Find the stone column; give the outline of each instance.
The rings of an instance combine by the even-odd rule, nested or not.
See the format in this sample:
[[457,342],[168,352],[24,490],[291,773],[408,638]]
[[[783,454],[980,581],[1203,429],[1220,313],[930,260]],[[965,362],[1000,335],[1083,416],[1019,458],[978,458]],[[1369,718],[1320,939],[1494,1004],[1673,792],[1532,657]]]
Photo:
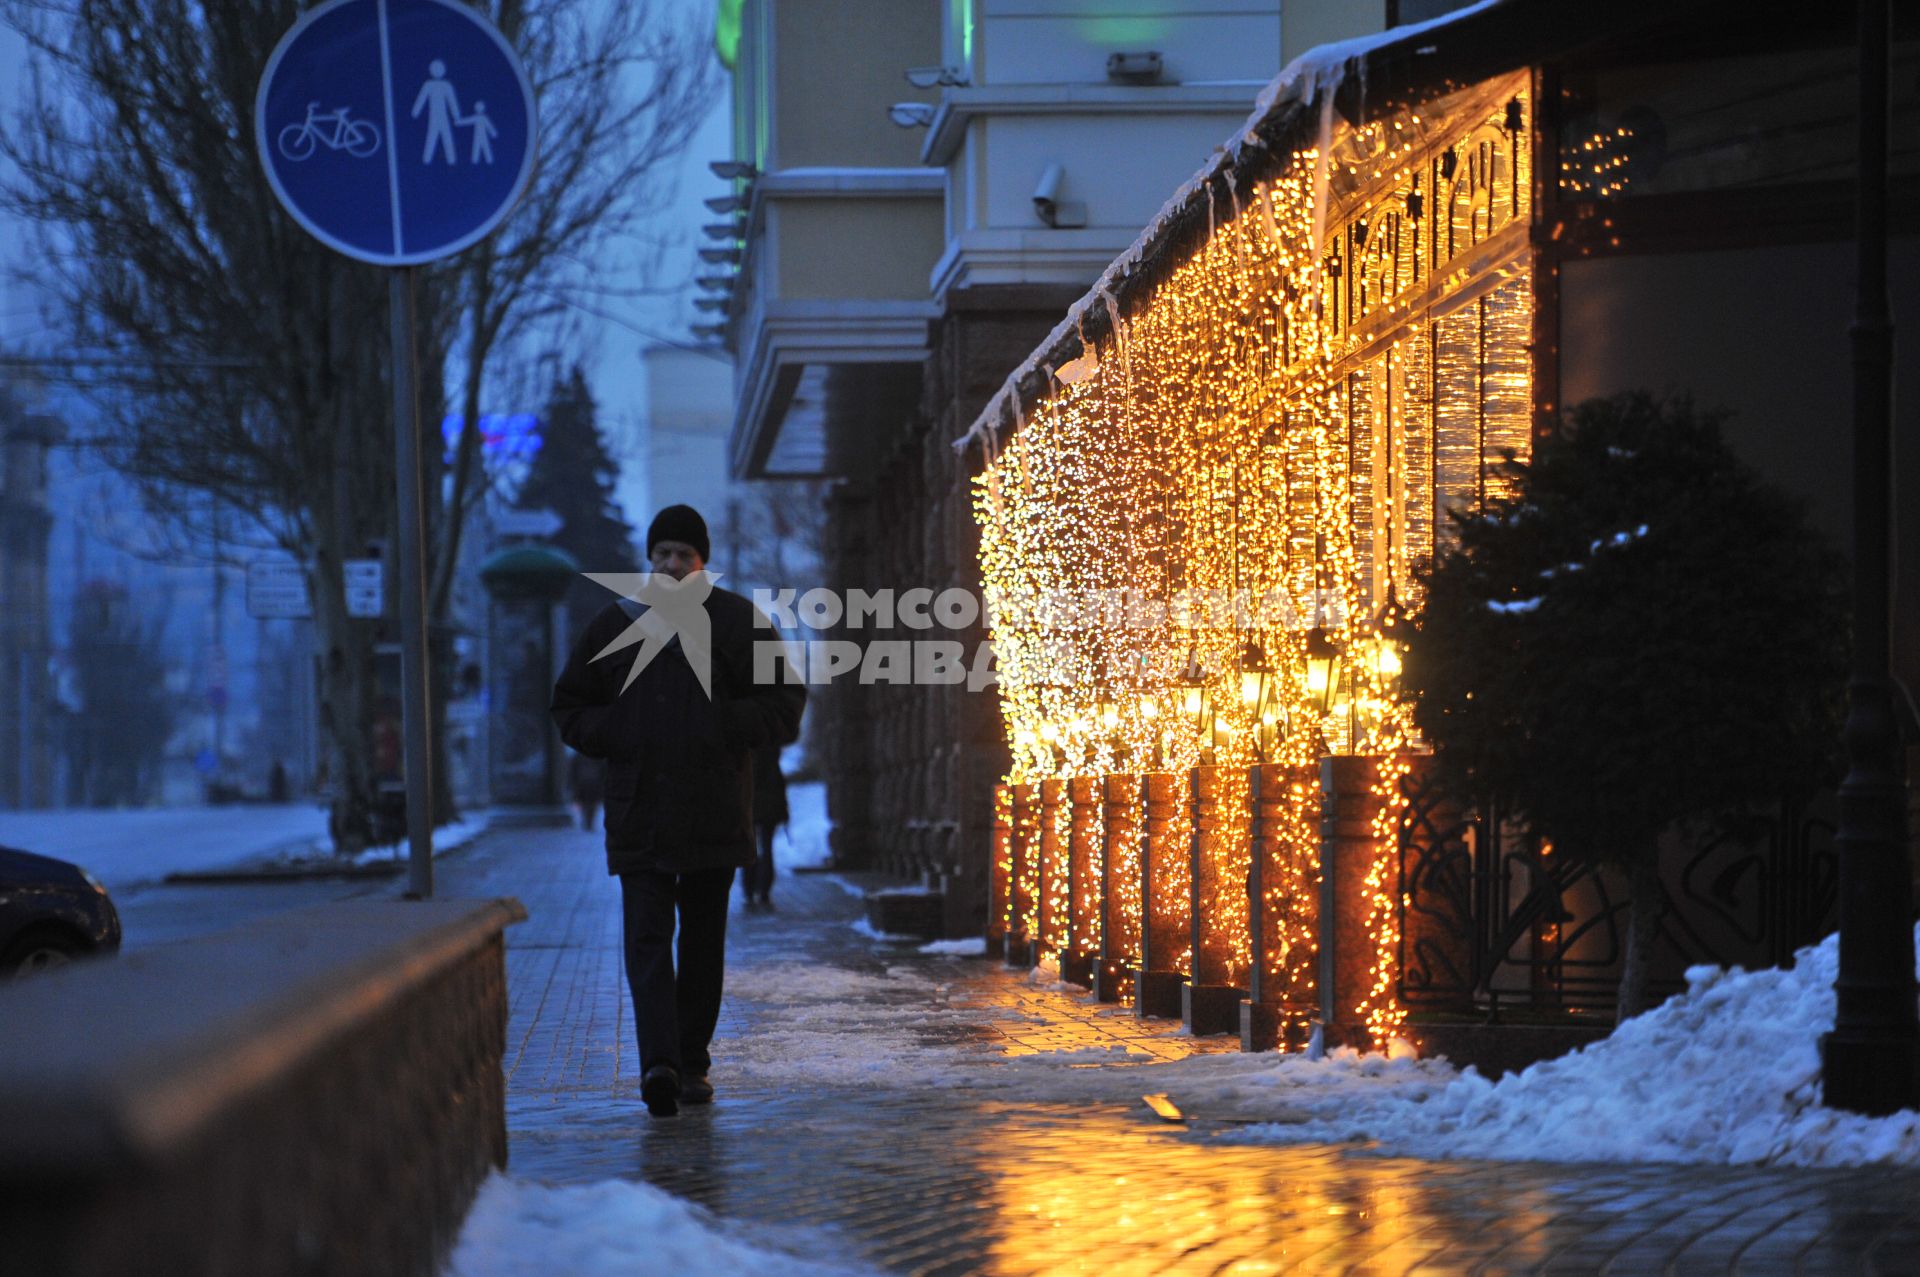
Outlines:
[[1040,782],[1040,833],[1038,844],[1037,934],[1034,939],[1033,964],[1038,965],[1043,954],[1061,955],[1066,947],[1067,922],[1065,904],[1070,885],[1061,817],[1066,803],[1066,782],[1059,778],[1047,778]]
[[1004,957],[1007,950],[1007,938],[1010,930],[1013,810],[1012,787],[1004,784],[994,786],[986,935],[988,956]]
[[1200,767],[1191,773],[1190,792],[1192,831],[1190,842],[1191,913],[1190,932],[1192,959],[1191,978],[1182,993],[1182,1020],[1187,1031],[1195,1035],[1232,1034],[1239,1025],[1238,1003],[1245,997],[1250,943],[1248,931],[1247,774],[1242,768]]
[[1173,1018],[1181,1014],[1180,989],[1185,982],[1190,903],[1187,867],[1189,856],[1185,774],[1153,773],[1144,777],[1144,833],[1141,862],[1142,936],[1141,951],[1135,973],[1135,1011],[1137,1016]]
[[1101,830],[1104,792],[1101,778],[1085,776],[1071,778],[1066,785],[1070,809],[1068,844],[1067,942],[1059,962],[1062,981],[1091,988],[1094,955],[1099,951],[1101,927],[1100,899],[1104,880],[1101,851]]
[[1303,1049],[1318,1009],[1316,982],[1320,865],[1320,784],[1317,764],[1285,765],[1256,766],[1250,774],[1251,843],[1249,918],[1252,952],[1248,999],[1239,1006],[1242,1050]]
[[1038,785],[1019,784],[1011,787],[1012,827],[1010,832],[1009,899],[1009,920],[1005,943],[1005,960],[1008,966],[1024,967],[1032,965],[1033,937],[1037,895]]
[[1103,882],[1100,893],[1100,948],[1093,970],[1093,991],[1100,1002],[1119,1002],[1124,987],[1130,987],[1132,969],[1140,954],[1140,889],[1144,824],[1142,778],[1131,773],[1104,777],[1105,812],[1101,830]]
[[1373,1046],[1359,1012],[1369,991],[1376,958],[1376,939],[1367,929],[1369,902],[1366,881],[1377,851],[1372,822],[1380,804],[1371,789],[1379,780],[1381,759],[1369,756],[1335,756],[1321,759],[1321,876],[1319,922],[1319,1016],[1314,1028],[1327,1048],[1345,1044],[1367,1050]]

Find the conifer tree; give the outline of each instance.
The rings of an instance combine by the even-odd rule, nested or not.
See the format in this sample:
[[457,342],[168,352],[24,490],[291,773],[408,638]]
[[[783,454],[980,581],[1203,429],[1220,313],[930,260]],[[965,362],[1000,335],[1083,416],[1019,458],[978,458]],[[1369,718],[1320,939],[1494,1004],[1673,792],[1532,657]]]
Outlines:
[[1560,854],[1615,865],[1629,875],[1629,916],[1619,995],[1621,1021],[1646,1008],[1648,967],[1665,901],[1656,858],[1665,831],[1695,832],[1819,788],[1835,779],[1845,664],[1844,564],[1816,535],[1795,500],[1763,483],[1724,443],[1718,418],[1681,397],[1663,401],[1636,393],[1578,405],[1560,434],[1539,444],[1531,462],[1508,461],[1515,494],[1456,520],[1459,545],[1428,572],[1405,675],[1419,729],[1435,747],[1442,780],[1464,796],[1520,817]]
[[[628,572],[640,570],[634,528],[628,523],[614,494],[620,471],[599,428],[595,400],[582,370],[575,364],[569,375],[554,384],[542,420],[542,442],[520,491],[518,504],[527,509],[553,509],[563,523],[550,542],[571,554],[586,572]],[[577,579],[566,598],[571,630],[576,635],[613,596],[591,582]]]

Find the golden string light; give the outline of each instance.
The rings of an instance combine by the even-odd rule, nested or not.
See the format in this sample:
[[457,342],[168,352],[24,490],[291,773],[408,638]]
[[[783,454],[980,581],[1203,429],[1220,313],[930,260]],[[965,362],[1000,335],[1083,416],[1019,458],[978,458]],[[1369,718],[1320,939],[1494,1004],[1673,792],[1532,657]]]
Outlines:
[[[1501,495],[1501,450],[1526,451],[1531,434],[1530,97],[1524,75],[1472,87],[1439,104],[1335,133],[1328,156],[1308,148],[1271,180],[1241,183],[1216,205],[1212,233],[1039,402],[989,459],[975,486],[982,578],[1012,756],[1009,784],[1215,765],[1221,817],[1201,845],[1207,960],[1244,982],[1252,959],[1246,884],[1252,848],[1244,818],[1246,768],[1279,763],[1290,779],[1262,905],[1273,926],[1265,975],[1284,982],[1289,1002],[1312,998],[1319,874],[1315,761],[1326,753],[1381,755],[1373,830],[1378,856],[1367,879],[1372,989],[1356,1013],[1380,1044],[1401,1027],[1396,988],[1401,753],[1419,745],[1397,690],[1399,644],[1384,617],[1417,601],[1413,569],[1449,544],[1449,512]],[[1188,911],[1186,802],[1155,853],[1156,910]],[[1065,861],[1042,869],[1044,945],[1058,951],[1070,901]],[[1052,807],[1040,854],[1065,858],[1071,845],[1064,800]],[[1138,890],[1110,900],[1117,931],[1139,934]],[[1337,675],[1312,663],[1314,651],[1337,654]]]

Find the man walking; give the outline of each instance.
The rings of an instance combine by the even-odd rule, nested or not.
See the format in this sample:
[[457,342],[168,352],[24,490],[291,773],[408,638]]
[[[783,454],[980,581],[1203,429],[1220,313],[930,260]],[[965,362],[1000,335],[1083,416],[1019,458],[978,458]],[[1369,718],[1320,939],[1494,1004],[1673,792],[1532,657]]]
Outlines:
[[[619,599],[596,616],[576,643],[554,689],[552,712],[565,743],[588,757],[606,759],[605,820],[609,872],[621,881],[626,964],[640,1049],[643,1100],[652,1115],[672,1115],[680,1102],[711,1101],[709,1048],[722,998],[726,917],[734,871],[755,862],[750,751],[796,740],[806,692],[777,661],[772,682],[755,683],[754,644],[779,638],[744,597],[712,586],[704,574],[710,544],[704,520],[691,507],[676,504],[661,511],[647,530],[647,555],[653,570],[673,582],[644,589],[654,605]],[[678,910],[677,972],[673,938]],[[686,604],[695,598],[691,625]]]

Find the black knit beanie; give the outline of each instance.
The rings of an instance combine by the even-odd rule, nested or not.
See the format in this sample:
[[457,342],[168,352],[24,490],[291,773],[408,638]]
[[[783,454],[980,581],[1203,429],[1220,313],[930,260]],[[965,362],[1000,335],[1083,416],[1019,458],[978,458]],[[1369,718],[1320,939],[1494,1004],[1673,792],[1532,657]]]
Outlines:
[[663,540],[679,542],[694,547],[704,564],[710,557],[710,545],[707,527],[701,515],[689,505],[675,504],[661,510],[649,526],[646,539],[646,553],[650,558],[656,544]]

